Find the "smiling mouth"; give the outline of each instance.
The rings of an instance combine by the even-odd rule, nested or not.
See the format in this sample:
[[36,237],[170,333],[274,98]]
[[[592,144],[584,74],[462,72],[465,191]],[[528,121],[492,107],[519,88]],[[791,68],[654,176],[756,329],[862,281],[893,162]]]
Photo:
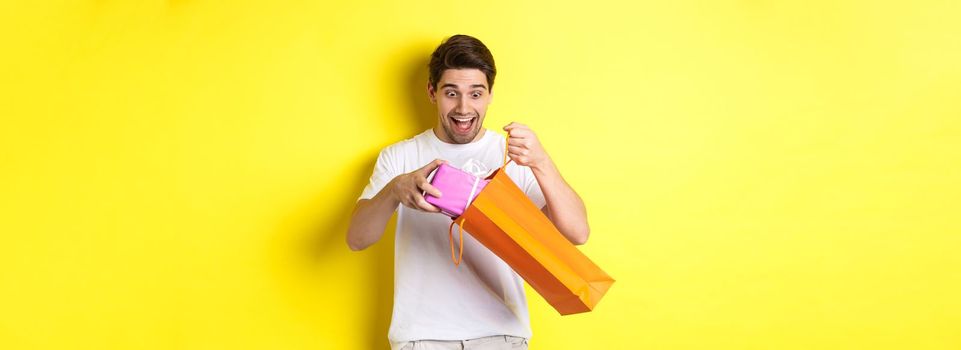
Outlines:
[[474,126],[478,117],[449,117],[452,122],[455,131],[460,134],[465,134],[469,133]]

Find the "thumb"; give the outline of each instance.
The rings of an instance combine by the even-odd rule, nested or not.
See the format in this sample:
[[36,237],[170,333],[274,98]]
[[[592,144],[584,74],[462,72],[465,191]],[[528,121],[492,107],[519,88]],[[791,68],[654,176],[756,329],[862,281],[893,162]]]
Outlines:
[[445,163],[445,161],[439,159],[435,159],[435,160],[429,163],[423,167],[418,170],[422,175],[426,177],[428,175],[441,164]]

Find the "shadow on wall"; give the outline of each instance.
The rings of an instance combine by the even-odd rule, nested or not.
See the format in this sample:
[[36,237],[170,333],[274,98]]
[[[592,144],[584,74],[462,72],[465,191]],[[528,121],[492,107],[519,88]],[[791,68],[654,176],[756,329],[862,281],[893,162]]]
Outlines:
[[[395,215],[391,218],[380,241],[360,252],[351,252],[346,244],[345,237],[356,200],[369,181],[379,151],[367,154],[355,153],[359,160],[338,169],[332,169],[330,176],[350,181],[333,184],[312,196],[309,201],[294,209],[273,239],[281,241],[272,260],[281,262],[279,274],[291,277],[282,282],[290,284],[284,289],[293,292],[291,301],[301,315],[317,329],[325,329],[332,318],[324,308],[337,300],[322,300],[337,294],[327,289],[340,283],[324,279],[342,269],[351,267],[347,264],[365,264],[362,276],[352,279],[362,288],[374,291],[374,300],[358,301],[372,306],[371,314],[361,317],[365,330],[357,348],[374,349],[389,349],[387,337],[393,305],[393,272]],[[384,59],[386,64],[399,64],[394,71],[398,76],[388,78],[398,82],[399,88],[408,92],[400,103],[405,104],[407,109],[400,112],[410,117],[408,138],[434,126],[436,122],[436,110],[427,97],[428,67],[429,55],[439,42],[420,42]],[[401,140],[385,140],[383,147]]]
[[[374,291],[372,300],[364,300],[359,302],[369,305],[373,305],[371,313],[361,318],[365,327],[363,338],[357,340],[367,349],[389,349],[386,339],[392,309],[393,273],[393,233],[396,219],[391,218],[380,241],[362,251],[352,253],[346,243],[346,234],[351,216],[357,199],[366,185],[375,165],[376,154],[363,161],[363,166],[349,169],[346,176],[339,177],[352,179],[351,190],[341,192],[347,195],[340,198],[331,198],[322,194],[317,195],[331,208],[335,208],[335,214],[328,216],[308,232],[306,244],[301,247],[317,273],[307,277],[319,280],[320,285],[335,286],[340,285],[335,281],[322,281],[327,274],[322,272],[340,268],[343,264],[360,263],[367,267],[357,279],[358,287]],[[318,292],[329,297],[336,297],[338,293],[323,289]],[[339,300],[326,300],[325,303],[337,303]],[[329,321],[340,317],[328,317]],[[325,327],[323,322],[316,327]],[[335,261],[330,258],[341,257]],[[320,314],[327,314],[322,309]]]
[[407,114],[411,119],[412,126],[418,133],[437,125],[437,113],[436,106],[430,103],[427,90],[427,85],[429,81],[429,73],[428,66],[431,54],[439,42],[424,42],[404,51],[408,56],[400,56],[406,58],[405,65],[401,71],[406,72],[407,76],[401,89],[409,90],[407,104],[408,108]]
[[[374,349],[388,349],[386,334],[392,306],[393,268],[392,219],[382,241],[360,252],[351,252],[346,243],[346,233],[354,206],[374,167],[376,154],[363,156],[367,159],[328,172],[329,177],[343,180],[333,182],[310,196],[305,202],[295,204],[278,224],[276,232],[271,233],[268,252],[272,273],[287,305],[309,329],[319,335],[322,347],[325,339],[347,328],[363,327],[363,337],[355,338],[357,348]],[[371,305],[373,312],[368,315],[353,315],[348,319],[358,319],[359,324],[331,324],[343,320],[343,315],[333,315],[331,310],[342,310],[341,303]],[[373,295],[373,300],[351,300],[359,297],[345,293],[361,288],[375,292],[363,294],[365,298]],[[357,271],[357,275],[347,275],[342,271]]]

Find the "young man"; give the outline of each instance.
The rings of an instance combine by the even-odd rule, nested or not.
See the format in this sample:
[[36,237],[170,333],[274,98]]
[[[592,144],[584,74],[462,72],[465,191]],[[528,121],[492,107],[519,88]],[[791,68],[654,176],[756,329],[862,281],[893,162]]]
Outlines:
[[[522,279],[497,256],[468,235],[464,235],[463,262],[459,267],[452,264],[447,232],[450,220],[424,199],[423,192],[439,197],[444,195],[428,183],[427,177],[442,162],[482,176],[502,165],[506,139],[482,127],[491,98],[496,69],[491,53],[480,40],[466,35],[455,35],[442,42],[432,54],[429,65],[428,97],[437,107],[437,126],[411,138],[391,145],[380,152],[373,174],[356,205],[347,234],[347,243],[352,250],[362,250],[379,240],[391,215],[397,209],[398,217],[395,238],[395,269],[394,308],[388,337],[393,349],[427,348],[486,349],[526,348],[531,332]],[[508,134],[508,156],[514,161],[506,167],[507,174],[550,219],[563,235],[574,244],[584,244],[588,238],[589,230],[584,203],[565,181],[532,130],[525,125],[511,123],[503,128]]]

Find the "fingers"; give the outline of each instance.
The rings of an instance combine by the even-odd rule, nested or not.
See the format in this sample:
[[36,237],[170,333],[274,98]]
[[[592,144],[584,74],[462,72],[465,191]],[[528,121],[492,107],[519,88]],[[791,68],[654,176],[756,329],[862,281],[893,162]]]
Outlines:
[[520,146],[510,145],[508,147],[508,152],[510,155],[514,155],[519,156],[526,155],[530,152],[528,148]]
[[424,179],[419,183],[418,184],[418,188],[423,191],[435,197],[439,198],[443,195],[442,194],[436,187],[434,187]]
[[439,198],[442,194],[438,189],[430,184],[427,180],[427,176],[445,161],[436,159],[423,167],[413,172],[402,175],[401,180],[397,182],[396,190],[398,194],[399,201],[408,208],[420,210],[427,212],[440,212],[440,210],[426,201],[422,192]]
[[513,122],[504,127],[504,129],[510,138],[516,138],[520,139],[529,138],[534,135],[533,131],[527,126],[523,124]]
[[518,165],[525,165],[523,166],[529,165],[530,156],[524,155],[517,153],[513,153],[509,152],[508,154],[511,159],[515,161]]
[[415,200],[416,208],[427,212],[431,212],[436,213],[441,211],[436,207],[427,202],[421,194],[415,194]]
[[529,128],[525,125],[520,123],[515,122],[511,122],[503,128],[505,131],[509,131],[513,129],[520,128]]
[[524,125],[517,123],[512,123],[505,127],[505,130],[509,130],[509,137],[507,141],[507,151],[508,155],[516,164],[524,166],[538,166],[546,158],[546,154],[533,131]]
[[440,165],[446,162],[440,159],[435,159],[435,160],[429,163],[416,171],[426,177],[427,176],[435,169]]
[[423,196],[420,193],[412,192],[405,195],[401,203],[402,204],[407,207],[413,209],[436,213],[441,210],[427,202]]
[[415,181],[417,188],[435,197],[441,197],[442,193],[428,182],[426,178],[429,174],[441,164],[445,163],[445,161],[439,159],[435,159],[435,160],[418,170],[418,175]]
[[528,148],[532,146],[535,140],[531,138],[510,137],[507,141],[509,146],[521,147],[522,148]]

